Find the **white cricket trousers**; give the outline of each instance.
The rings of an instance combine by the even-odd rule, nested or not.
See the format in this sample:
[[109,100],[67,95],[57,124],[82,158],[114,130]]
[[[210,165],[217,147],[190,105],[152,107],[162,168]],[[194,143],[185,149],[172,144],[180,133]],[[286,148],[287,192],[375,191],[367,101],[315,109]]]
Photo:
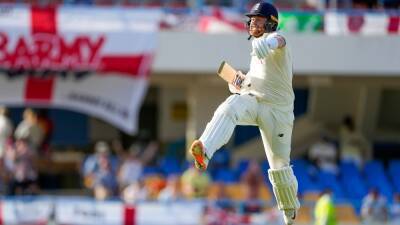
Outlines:
[[292,110],[286,111],[281,111],[252,95],[246,94],[234,94],[229,97],[218,107],[199,140],[203,143],[208,158],[211,158],[218,149],[228,142],[236,125],[251,125],[258,126],[260,131],[267,158],[271,169],[279,169],[290,165],[291,140],[294,117]]

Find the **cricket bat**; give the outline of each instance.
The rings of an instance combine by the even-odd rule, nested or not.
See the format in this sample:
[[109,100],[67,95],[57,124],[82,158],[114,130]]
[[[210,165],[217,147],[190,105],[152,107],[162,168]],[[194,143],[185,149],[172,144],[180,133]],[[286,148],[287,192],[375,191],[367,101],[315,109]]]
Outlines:
[[230,65],[225,61],[223,61],[220,66],[217,73],[223,79],[230,84],[233,84],[236,78],[238,72]]

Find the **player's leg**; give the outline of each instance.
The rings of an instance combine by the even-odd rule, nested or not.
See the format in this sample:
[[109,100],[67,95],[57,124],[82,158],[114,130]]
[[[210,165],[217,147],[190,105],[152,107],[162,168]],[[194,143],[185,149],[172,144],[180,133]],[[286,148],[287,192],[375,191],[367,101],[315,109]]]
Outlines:
[[292,116],[289,112],[288,118],[278,118],[283,115],[278,115],[268,108],[264,108],[265,113],[260,125],[260,130],[263,142],[270,168],[268,172],[269,177],[277,203],[278,208],[284,213],[284,219],[286,224],[293,224],[297,211],[300,206],[297,196],[298,183],[296,178],[290,165],[290,157],[292,125]]
[[228,142],[236,125],[245,123],[248,124],[255,124],[255,120],[257,116],[257,107],[258,107],[256,98],[248,95],[239,95],[235,94],[227,98],[216,110],[211,120],[207,125],[199,140],[194,141],[190,148],[190,152],[194,158],[196,167],[200,169],[206,169],[209,160],[218,149]]

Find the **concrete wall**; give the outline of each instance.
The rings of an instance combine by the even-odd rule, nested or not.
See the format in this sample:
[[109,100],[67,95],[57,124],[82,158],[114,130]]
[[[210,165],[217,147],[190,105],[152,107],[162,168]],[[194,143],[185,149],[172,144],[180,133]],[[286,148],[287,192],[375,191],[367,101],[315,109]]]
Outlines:
[[[370,76],[375,75],[396,76],[400,76],[400,39],[398,35],[388,36],[361,36],[357,35],[349,36],[330,36],[320,33],[303,34],[297,33],[291,33],[287,35],[288,42],[293,52],[294,64],[294,69],[295,73],[305,75],[329,75],[342,76],[357,75]],[[215,73],[221,60],[226,60],[239,69],[247,70],[249,65],[250,44],[245,33],[231,34],[206,34],[191,32],[161,32],[159,43],[153,68],[155,73]]]
[[184,88],[164,87],[160,87],[159,98],[160,109],[158,114],[159,118],[159,127],[158,125],[159,133],[159,138],[162,140],[174,140],[185,136],[186,124],[187,117],[183,114],[187,114],[186,109],[181,107],[187,107],[186,96],[186,89]]

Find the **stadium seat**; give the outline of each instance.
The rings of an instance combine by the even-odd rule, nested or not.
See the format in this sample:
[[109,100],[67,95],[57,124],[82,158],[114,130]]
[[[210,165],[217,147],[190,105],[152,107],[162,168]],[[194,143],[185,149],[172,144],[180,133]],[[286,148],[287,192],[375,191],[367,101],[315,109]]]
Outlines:
[[382,162],[377,160],[373,160],[366,163],[364,169],[364,175],[366,184],[369,189],[373,188],[377,188],[381,194],[382,194],[386,197],[388,201],[391,201],[393,192],[392,187],[385,173],[384,167]]
[[241,200],[245,200],[245,189],[243,185],[237,183],[235,184],[231,184],[227,185],[226,189],[227,187],[228,196],[230,196],[232,200],[241,201]]
[[400,193],[400,175],[399,177],[400,171],[400,160],[392,160],[390,161],[389,162],[389,166],[388,171],[389,175],[394,187],[394,190],[399,193]]
[[237,177],[239,177],[240,178],[242,174],[246,171],[250,163],[250,160],[248,159],[241,159],[237,164],[235,171],[236,171]]
[[182,173],[182,169],[179,160],[173,157],[166,157],[160,160],[160,167],[163,172],[166,176],[173,174],[180,174]]
[[311,179],[311,177],[308,172],[310,167],[309,163],[305,160],[301,159],[297,159],[292,161],[294,173],[296,176],[298,180],[299,188],[299,192],[300,194],[304,194],[308,192],[320,192],[320,189],[318,184]]
[[238,179],[236,175],[236,172],[228,168],[224,169],[221,169],[217,170],[215,174],[214,181],[226,183],[234,183],[238,181]]
[[312,221],[312,215],[313,211],[311,206],[307,205],[302,205],[299,210],[298,213],[296,220],[299,224],[310,224]]
[[351,224],[358,224],[360,223],[360,219],[359,218],[356,214],[354,208],[349,204],[341,204],[336,206],[336,212],[338,220],[340,223]]
[[368,190],[367,189],[360,172],[356,165],[352,162],[348,161],[343,161],[345,162],[341,162],[339,167],[340,169],[340,177],[339,179],[347,197],[356,199],[358,198],[362,198],[366,195]]
[[343,191],[343,189],[339,182],[336,175],[332,173],[324,171],[318,171],[317,173],[317,177],[321,188],[324,189],[330,189],[333,193],[335,197],[336,198],[341,199],[345,197]]

